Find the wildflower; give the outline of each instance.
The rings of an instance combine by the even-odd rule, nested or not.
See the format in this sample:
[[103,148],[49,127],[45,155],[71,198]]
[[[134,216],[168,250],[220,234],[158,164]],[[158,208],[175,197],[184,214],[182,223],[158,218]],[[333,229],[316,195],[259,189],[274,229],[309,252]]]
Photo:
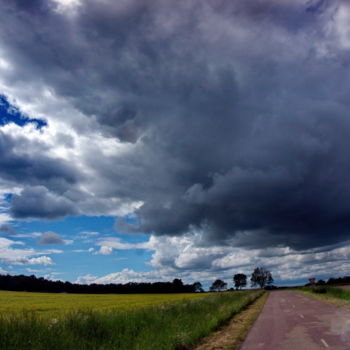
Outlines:
[[53,318],[53,320],[52,318],[48,327],[50,329],[55,325],[57,324],[59,320],[57,319],[59,318]]

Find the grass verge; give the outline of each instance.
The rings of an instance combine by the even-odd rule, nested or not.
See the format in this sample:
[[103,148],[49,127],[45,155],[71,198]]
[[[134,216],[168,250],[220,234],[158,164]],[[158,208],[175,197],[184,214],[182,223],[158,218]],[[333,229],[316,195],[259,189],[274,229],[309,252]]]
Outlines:
[[304,287],[296,289],[295,290],[313,298],[327,302],[337,306],[345,307],[350,309],[350,291],[339,288],[326,286],[321,286],[323,287],[318,287],[314,288],[310,287]]
[[246,307],[246,309],[236,315],[230,320],[229,324],[219,330],[210,336],[204,338],[198,346],[192,350],[210,350],[214,349],[227,350],[233,350],[238,349],[241,344],[245,338],[249,330],[256,319],[260,313],[268,297],[268,293],[265,293],[261,296],[250,305]]
[[68,313],[61,317],[49,320],[34,312],[24,312],[2,315],[0,317],[0,349],[5,350],[63,350],[118,350],[163,350],[186,349],[193,345],[200,339],[219,327],[235,314],[239,312],[262,294],[254,290],[245,292],[236,292],[220,293],[195,300],[185,300],[181,302],[154,307],[149,307],[138,310],[124,311],[119,310],[101,311],[93,311],[85,310]]

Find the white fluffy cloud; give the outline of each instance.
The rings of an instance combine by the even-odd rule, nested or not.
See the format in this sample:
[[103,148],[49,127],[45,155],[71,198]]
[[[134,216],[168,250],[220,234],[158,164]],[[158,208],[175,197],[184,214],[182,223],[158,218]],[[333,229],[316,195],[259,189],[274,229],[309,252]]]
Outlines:
[[40,257],[29,258],[15,259],[11,259],[6,262],[9,263],[10,263],[14,265],[45,265],[43,266],[53,265],[53,262],[51,258],[46,256],[38,256]]
[[[54,264],[53,263],[52,259],[44,254],[61,253],[61,251],[57,250],[37,251],[32,248],[25,248],[25,244],[20,241],[14,241],[6,238],[0,237],[0,260],[7,264],[20,265],[43,265],[45,266]],[[23,248],[19,248],[18,246],[23,247]]]
[[108,255],[112,254],[113,250],[111,247],[102,245],[100,248],[100,249],[97,253],[97,254]]
[[77,283],[99,283],[103,284],[114,283],[126,283],[131,281],[138,282],[153,282],[162,281],[167,282],[171,277],[170,273],[168,276],[164,271],[139,272],[134,271],[130,269],[124,269],[120,272],[113,273],[102,277],[99,277],[91,275],[87,275],[78,277]]
[[346,275],[350,268],[350,241],[344,245],[329,246],[321,248],[297,251],[287,247],[280,247],[261,249],[249,249],[233,247],[228,241],[226,246],[207,245],[200,232],[179,237],[151,236],[148,242],[137,244],[122,243],[119,239],[110,238],[96,244],[100,247],[99,254],[110,255],[114,250],[141,249],[146,249],[153,252],[149,265],[153,270],[144,272],[127,269],[101,277],[88,275],[79,277],[78,281],[82,283],[124,283],[132,281],[139,282],[150,282],[158,280],[168,281],[177,278],[181,278],[185,281],[191,283],[198,280],[205,283],[209,283],[217,278],[222,278],[231,284],[234,273],[244,273],[249,276],[255,267],[264,266],[270,270],[277,281],[282,282],[301,280],[307,281],[309,277],[323,278],[334,276]]

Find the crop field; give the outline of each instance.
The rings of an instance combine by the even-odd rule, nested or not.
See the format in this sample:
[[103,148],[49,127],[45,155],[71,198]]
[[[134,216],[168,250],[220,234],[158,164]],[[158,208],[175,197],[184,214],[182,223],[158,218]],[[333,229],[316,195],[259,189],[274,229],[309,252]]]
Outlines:
[[171,350],[186,349],[197,343],[199,339],[209,334],[260,296],[263,292],[257,291],[244,291],[223,293],[203,294],[127,295],[89,295],[67,294],[23,293],[2,292],[0,306],[0,350],[63,350]]
[[43,316],[53,317],[61,314],[75,310],[89,310],[94,311],[113,310],[132,310],[152,306],[161,305],[167,303],[176,302],[193,299],[203,298],[203,294],[196,293],[182,294],[75,294],[53,293],[39,293],[0,291],[0,313],[5,314],[21,311],[33,311]]

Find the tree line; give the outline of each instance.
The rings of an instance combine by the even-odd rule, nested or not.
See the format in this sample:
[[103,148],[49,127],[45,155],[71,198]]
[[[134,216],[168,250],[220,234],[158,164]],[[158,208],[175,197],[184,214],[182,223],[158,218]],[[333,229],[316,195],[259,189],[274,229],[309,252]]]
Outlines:
[[[19,275],[0,275],[0,290],[63,293],[102,294],[111,294],[116,293],[120,294],[137,293],[185,293],[204,292],[201,282],[196,282],[192,284],[184,284],[181,279],[175,279],[171,282],[163,282],[143,283],[131,282],[124,284],[80,284],[68,282],[48,280],[42,277]],[[269,288],[274,281],[271,272],[263,267],[256,267],[250,276],[251,287]],[[321,279],[315,282],[316,285],[333,285],[350,284],[350,276],[345,276],[336,278],[332,277],[325,281]],[[239,290],[247,286],[247,276],[242,273],[238,273],[233,276],[233,284],[235,289]],[[227,283],[217,278],[211,285],[210,292],[223,291],[227,289]],[[311,283],[307,283],[306,286],[311,285]]]
[[199,282],[192,284],[184,284],[181,279],[175,279],[171,282],[138,283],[134,282],[130,282],[125,284],[80,284],[68,282],[48,280],[42,277],[19,275],[0,275],[0,289],[4,290],[15,291],[42,292],[67,293],[98,294],[111,294],[116,293],[120,294],[135,293],[145,294],[148,293],[190,293],[197,292],[198,284]]
[[[181,279],[175,279],[171,282],[163,282],[143,283],[131,282],[123,284],[98,284],[94,283],[90,284],[81,284],[58,280],[56,281],[48,280],[42,277],[19,275],[0,275],[0,290],[18,291],[39,292],[68,293],[97,294],[109,294],[116,293],[120,294],[137,293],[185,293],[204,292],[201,282],[196,282],[192,284],[184,284]],[[262,288],[272,283],[273,279],[271,273],[263,267],[255,269],[251,276],[251,287],[259,286]],[[233,279],[234,285],[237,290],[247,286],[247,276],[241,273],[234,275]],[[227,283],[218,279],[210,286],[210,291],[222,291],[227,289]]]
[[[343,285],[350,284],[350,276],[343,276],[345,277],[340,277],[336,278],[332,277],[327,280],[327,281],[320,279],[316,281],[316,280],[317,279],[313,278],[315,280],[314,284],[319,286],[328,285]],[[305,285],[305,286],[309,286],[313,284],[310,282],[306,284]],[[309,280],[311,280],[310,278]]]

